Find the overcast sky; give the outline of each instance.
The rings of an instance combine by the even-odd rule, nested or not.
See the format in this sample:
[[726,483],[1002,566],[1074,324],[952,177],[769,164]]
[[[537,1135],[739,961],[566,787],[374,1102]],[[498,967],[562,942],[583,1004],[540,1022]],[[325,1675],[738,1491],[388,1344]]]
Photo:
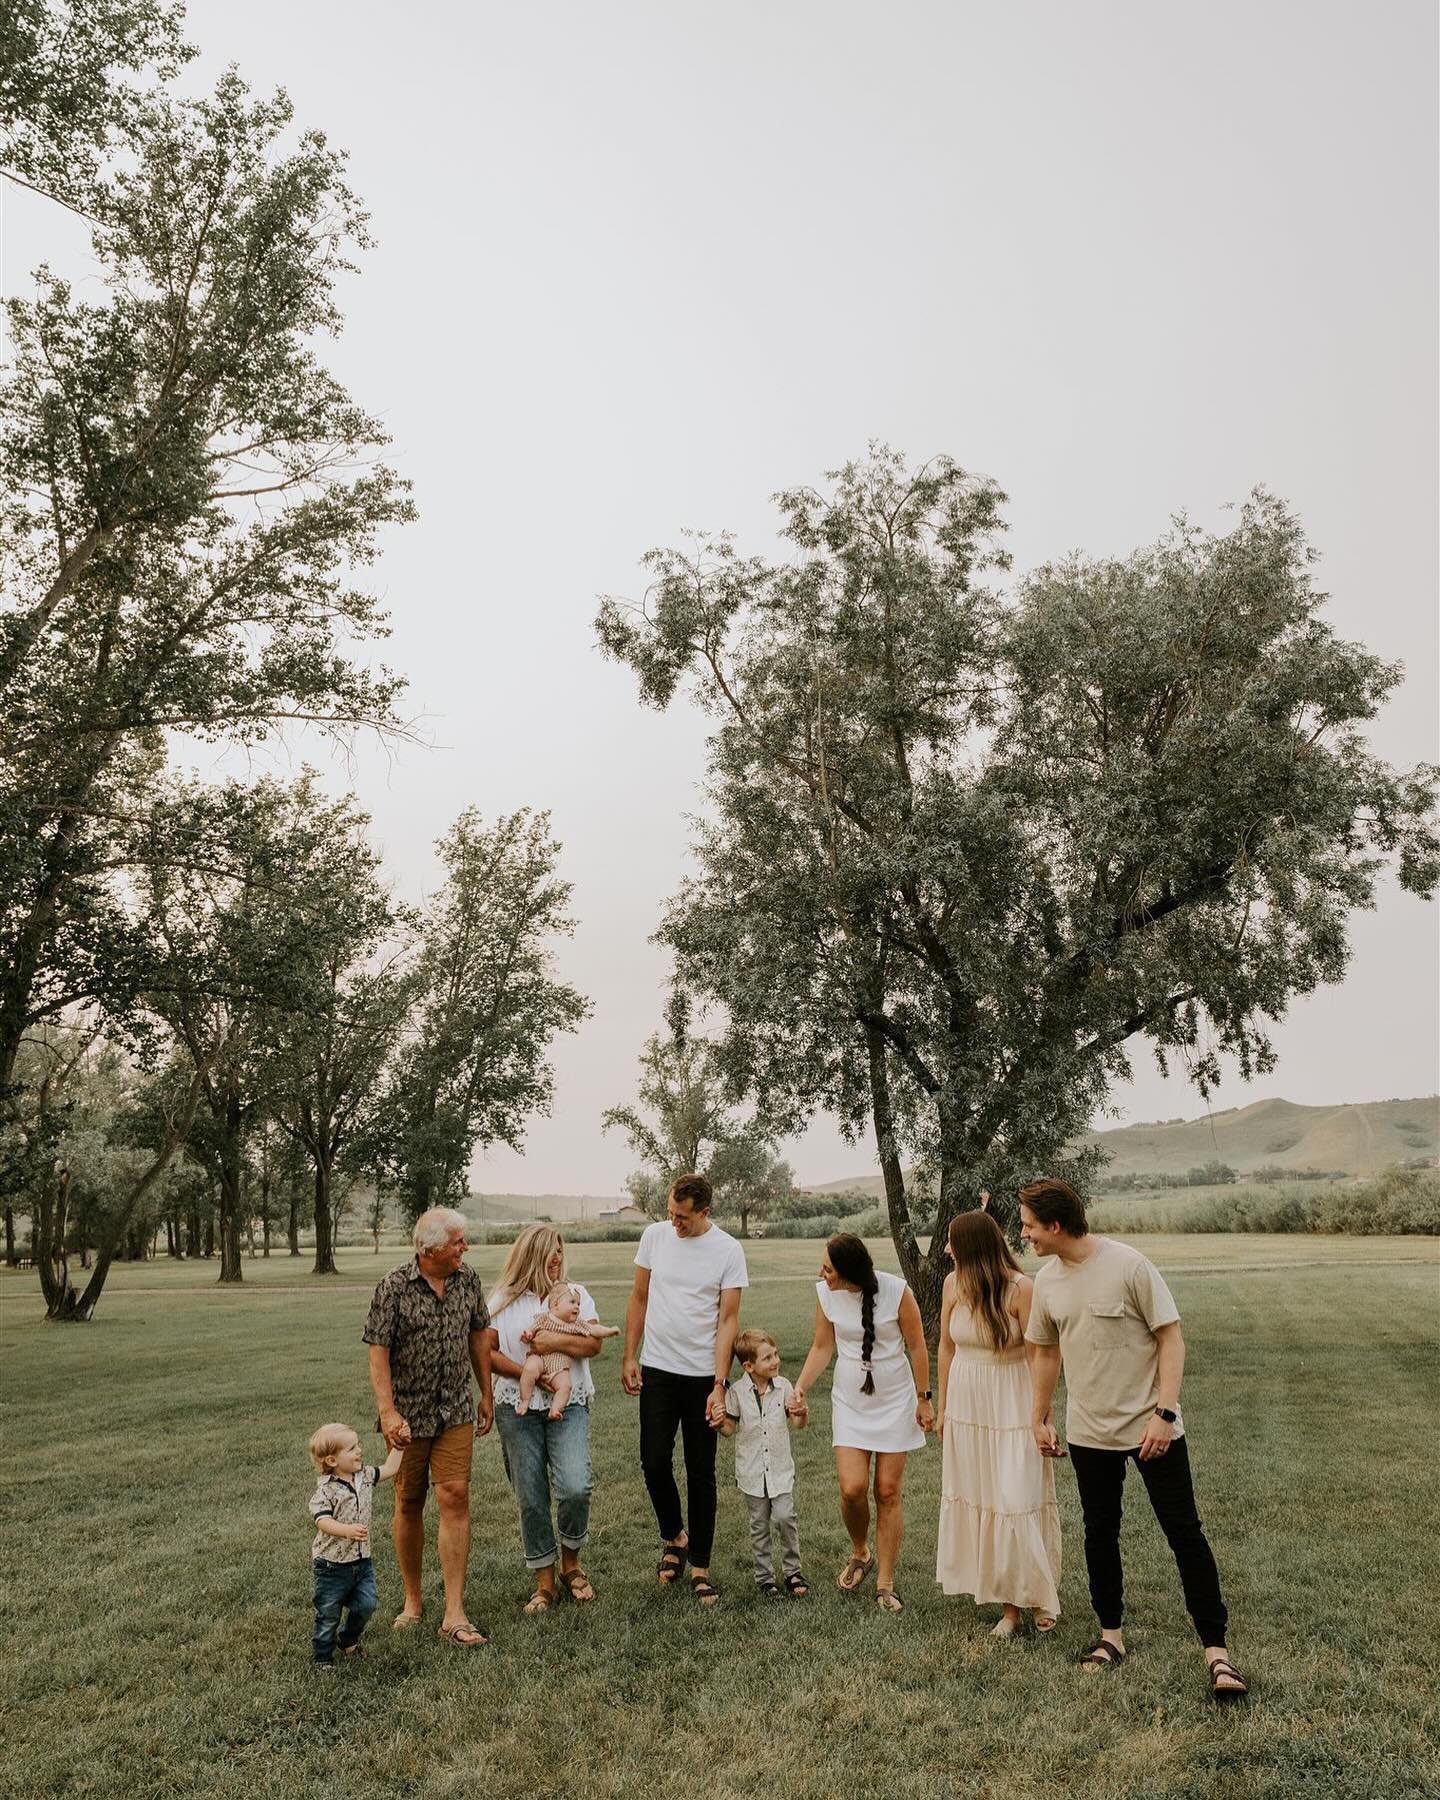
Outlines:
[[[943,450],[1006,488],[1017,572],[1073,548],[1118,555],[1161,534],[1175,509],[1219,528],[1223,506],[1262,482],[1295,504],[1317,549],[1335,628],[1408,665],[1408,682],[1375,730],[1376,747],[1401,764],[1436,756],[1437,226],[1436,12],[1429,0],[1245,5],[844,3],[377,4],[351,0],[191,0],[190,28],[207,82],[233,59],[256,87],[286,86],[300,118],[347,148],[379,242],[343,295],[348,324],[331,364],[394,434],[393,460],[415,482],[421,522],[389,538],[376,577],[394,615],[387,660],[404,672],[433,748],[362,756],[352,772],[402,893],[418,898],[436,878],[431,841],[464,806],[551,808],[581,925],[559,964],[595,1003],[592,1022],[558,1047],[555,1117],[532,1124],[526,1157],[493,1152],[474,1171],[480,1190],[615,1192],[632,1161],[598,1116],[632,1093],[636,1050],[659,1019],[667,968],[646,939],[682,870],[703,742],[694,715],[641,713],[629,674],[599,659],[591,626],[597,595],[639,593],[638,557],[687,525],[734,528],[744,548],[771,544],[771,495],[886,440],[917,461]],[[1349,979],[1299,1004],[1279,1031],[1280,1069],[1254,1088],[1228,1082],[1217,1107],[1279,1094],[1306,1104],[1430,1093],[1437,1087],[1436,913],[1392,887],[1356,926]],[[6,287],[53,248],[55,215],[6,197]],[[1194,1092],[1147,1069],[1114,1100],[1130,1120],[1201,1113]],[[872,1166],[823,1121],[791,1152],[802,1179],[821,1181]]]

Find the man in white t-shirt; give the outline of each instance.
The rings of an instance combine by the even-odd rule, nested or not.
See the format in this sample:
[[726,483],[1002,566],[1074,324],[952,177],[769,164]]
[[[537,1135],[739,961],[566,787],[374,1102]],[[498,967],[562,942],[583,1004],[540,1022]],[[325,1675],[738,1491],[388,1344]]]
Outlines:
[[[708,1577],[716,1514],[716,1434],[722,1425],[742,1290],[749,1282],[740,1244],[711,1220],[712,1188],[703,1174],[677,1176],[667,1195],[667,1220],[650,1225],[643,1233],[635,1256],[636,1276],[626,1315],[622,1380],[626,1393],[639,1396],[641,1466],[663,1539],[658,1577],[669,1586],[690,1560],[692,1592],[702,1605],[714,1605],[720,1596]],[[686,1475],[689,1527],[687,1532],[673,1469],[676,1429],[681,1433]]]
[[1032,1381],[1032,1431],[1041,1456],[1064,1456],[1050,1415],[1051,1402],[1063,1362],[1067,1394],[1066,1433],[1084,1519],[1087,1572],[1102,1636],[1079,1659],[1089,1670],[1116,1669],[1126,1657],[1123,1633],[1123,1576],[1120,1552],[1122,1494],[1128,1463],[1134,1461],[1176,1561],[1188,1607],[1208,1665],[1211,1690],[1218,1700],[1243,1697],[1247,1686],[1226,1653],[1227,1614],[1216,1565],[1196,1508],[1185,1429],[1178,1405],[1185,1354],[1178,1309],[1161,1274],[1139,1251],[1115,1240],[1090,1234],[1083,1201],[1072,1186],[1046,1177],[1020,1190],[1021,1236],[1045,1262],[1035,1279],[1026,1334]]

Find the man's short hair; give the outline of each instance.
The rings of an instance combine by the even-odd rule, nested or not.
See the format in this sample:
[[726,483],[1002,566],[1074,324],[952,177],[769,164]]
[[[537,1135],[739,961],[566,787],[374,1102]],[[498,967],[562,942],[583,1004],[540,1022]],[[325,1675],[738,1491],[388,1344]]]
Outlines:
[[467,1221],[464,1215],[451,1208],[437,1207],[428,1210],[417,1219],[413,1232],[413,1245],[417,1253],[444,1250],[453,1234],[467,1230]]
[[713,1189],[707,1178],[702,1174],[692,1172],[678,1175],[670,1185],[668,1198],[678,1203],[689,1203],[695,1211],[709,1210],[713,1201]]
[[1043,1177],[1019,1190],[1019,1200],[1039,1223],[1050,1226],[1058,1226],[1070,1236],[1083,1237],[1089,1230],[1084,1201],[1070,1184],[1058,1178]]
[[763,1346],[768,1345],[778,1350],[778,1344],[769,1332],[760,1328],[748,1328],[738,1334],[734,1343],[734,1354],[742,1366],[748,1368],[757,1358]]

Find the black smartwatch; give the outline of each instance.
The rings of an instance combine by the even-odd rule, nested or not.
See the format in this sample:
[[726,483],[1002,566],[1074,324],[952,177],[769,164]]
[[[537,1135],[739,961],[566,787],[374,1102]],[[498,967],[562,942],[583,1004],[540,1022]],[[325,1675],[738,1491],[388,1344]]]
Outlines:
[[919,1397],[927,1402],[932,1400],[932,1390],[924,1390],[922,1394]]
[[1157,1417],[1166,1422],[1173,1425],[1177,1422],[1178,1416],[1177,1412],[1162,1407],[1156,1406],[1154,1410]]

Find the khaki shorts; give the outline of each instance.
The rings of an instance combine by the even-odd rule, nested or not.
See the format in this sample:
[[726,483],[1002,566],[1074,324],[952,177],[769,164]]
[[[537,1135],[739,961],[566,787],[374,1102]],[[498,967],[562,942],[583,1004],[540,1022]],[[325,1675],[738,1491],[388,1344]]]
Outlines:
[[395,1477],[396,1507],[406,1500],[423,1502],[431,1482],[469,1481],[473,1454],[475,1426],[472,1421],[443,1430],[439,1435],[429,1438],[413,1438],[404,1451],[402,1461]]

